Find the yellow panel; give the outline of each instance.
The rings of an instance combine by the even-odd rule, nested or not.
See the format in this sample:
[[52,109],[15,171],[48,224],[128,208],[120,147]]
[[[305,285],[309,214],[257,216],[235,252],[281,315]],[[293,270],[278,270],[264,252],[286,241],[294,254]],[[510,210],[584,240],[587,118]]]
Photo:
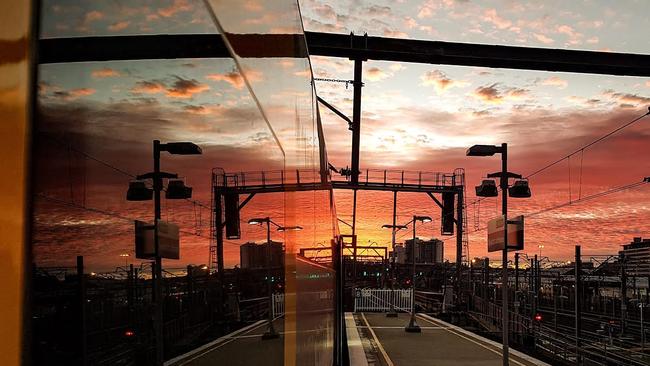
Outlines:
[[23,298],[23,271],[25,267],[25,205],[27,138],[30,114],[29,106],[30,80],[30,72],[29,49],[31,1],[1,1],[0,6],[0,165],[3,177],[0,181],[0,246],[0,341],[0,365],[19,365],[21,350]]

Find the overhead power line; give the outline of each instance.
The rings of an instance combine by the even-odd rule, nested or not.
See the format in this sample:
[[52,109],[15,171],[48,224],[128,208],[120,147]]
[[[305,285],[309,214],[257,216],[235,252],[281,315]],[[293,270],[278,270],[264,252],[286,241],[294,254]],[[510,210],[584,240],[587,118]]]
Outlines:
[[[84,205],[79,204],[50,196],[40,193],[35,194],[41,198],[55,203],[99,214],[111,217],[130,222],[137,220],[136,218],[129,217],[118,213]],[[198,233],[184,230],[179,230],[179,232],[184,234],[189,235],[200,237],[206,239],[210,239],[210,236],[206,236]],[[232,241],[224,240],[224,242],[230,244],[238,246],[241,244]]]
[[[543,213],[576,204],[610,195],[616,193],[637,188],[650,183],[650,177],[646,177],[641,181],[640,181],[616,187],[590,195],[581,198],[577,200],[569,201],[542,209],[534,212],[522,215],[522,216],[527,217],[531,217],[539,215]],[[487,229],[487,225],[478,229],[472,231],[469,233],[473,233],[483,231]]]
[[558,159],[535,171],[526,176],[525,178],[529,178],[557,164],[566,159],[568,159],[572,156],[578,153],[582,152],[586,149],[600,142],[622,130],[649,115],[650,115],[650,107],[648,107],[648,112],[630,121],[610,132],[600,137],[581,147],[567,155]]

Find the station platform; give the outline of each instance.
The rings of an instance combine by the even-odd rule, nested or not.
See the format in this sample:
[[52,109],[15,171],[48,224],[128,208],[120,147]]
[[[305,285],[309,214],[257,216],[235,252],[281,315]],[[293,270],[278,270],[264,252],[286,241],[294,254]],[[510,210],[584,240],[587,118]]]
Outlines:
[[[421,333],[408,333],[403,330],[410,318],[409,313],[399,313],[398,318],[389,318],[383,313],[349,313],[346,318],[346,324],[349,334],[352,327],[356,328],[368,365],[399,366],[435,365],[440,366],[502,366],[502,353],[501,344],[490,340],[435,318],[422,314],[417,314],[417,323],[421,328]],[[533,358],[510,348],[510,365],[523,366],[548,366],[548,364]],[[360,351],[349,343],[351,355]]]
[[[399,313],[398,318],[387,318],[384,313],[360,313],[346,313],[348,353],[351,366],[414,366],[422,365],[451,366],[498,366],[502,365],[500,344],[435,318],[422,314],[417,314],[417,323],[422,328],[422,333],[408,333],[403,330],[410,317],[408,313]],[[281,365],[285,364],[283,341],[284,335],[282,318],[273,322],[281,338],[266,340],[260,338],[269,325],[266,321],[260,321],[243,328],[176,358],[165,362],[165,366],[205,366],[226,364],[231,365]],[[510,365],[519,366],[550,366],[511,348],[510,353]]]

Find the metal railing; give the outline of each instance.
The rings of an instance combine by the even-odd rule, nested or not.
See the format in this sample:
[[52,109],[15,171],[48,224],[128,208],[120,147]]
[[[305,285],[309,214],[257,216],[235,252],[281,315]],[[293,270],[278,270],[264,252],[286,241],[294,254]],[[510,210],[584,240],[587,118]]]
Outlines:
[[273,308],[272,310],[273,318],[279,317],[284,315],[285,311],[285,295],[282,293],[275,293],[271,296],[273,296],[273,302],[272,300]]
[[424,171],[390,170],[370,169],[366,169],[361,171],[359,178],[359,184],[366,184],[393,185],[440,186],[453,186],[462,185],[464,180],[464,176],[451,173],[432,172]]
[[258,171],[239,172],[227,173],[222,170],[215,170],[213,173],[214,186],[219,187],[228,187],[232,188],[239,187],[271,187],[294,184],[316,184],[322,182],[322,178],[319,170],[313,169],[298,169],[294,170],[280,170]]
[[388,289],[376,289],[364,288],[362,289],[356,289],[355,292],[354,311],[357,312],[361,311],[368,312],[385,312],[391,310],[392,306],[398,311],[410,312],[412,304],[412,289],[398,289],[394,290]]
[[[295,184],[313,184],[322,183],[321,171],[314,169],[279,170],[238,172],[227,173],[220,169],[213,169],[213,185],[219,187],[270,187]],[[462,186],[464,182],[464,174],[421,171],[395,170],[365,169],[360,172],[359,179],[359,184],[366,185],[404,185],[421,187],[426,186]],[[333,179],[328,172],[327,181],[333,180],[338,181],[338,179]],[[347,180],[350,176],[344,176]]]

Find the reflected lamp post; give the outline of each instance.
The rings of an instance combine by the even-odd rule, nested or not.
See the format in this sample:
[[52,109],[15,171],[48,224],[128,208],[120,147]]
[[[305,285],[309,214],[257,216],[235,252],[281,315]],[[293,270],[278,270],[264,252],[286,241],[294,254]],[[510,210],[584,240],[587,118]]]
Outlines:
[[433,220],[427,216],[420,216],[414,215],[412,220],[404,226],[413,223],[413,238],[411,250],[412,268],[412,276],[411,280],[412,284],[411,305],[411,310],[410,319],[408,324],[405,328],[405,331],[411,333],[421,333],[421,328],[416,324],[414,296],[415,292],[416,262],[415,256],[416,236],[416,222],[419,221],[423,223],[430,222]]
[[[488,178],[499,178],[500,182],[500,188],[502,192],[502,213],[504,221],[504,247],[502,253],[502,338],[503,350],[502,354],[504,366],[509,366],[509,330],[508,281],[508,234],[507,199],[508,195],[514,198],[529,198],[531,195],[527,180],[523,179],[521,175],[509,172],[507,169],[507,144],[503,142],[500,146],[490,145],[474,145],[467,150],[466,156],[477,156],[481,157],[492,156],[496,154],[501,154],[502,168],[500,172],[492,173],[487,175]],[[477,196],[494,197],[499,196],[493,180],[487,180],[477,187]],[[511,177],[517,179],[512,187],[509,186],[508,181]]]
[[266,251],[265,262],[267,278],[268,304],[268,331],[262,335],[262,340],[277,339],[279,336],[273,324],[274,317],[273,310],[273,296],[271,276],[271,263],[270,259],[272,251],[271,250],[271,225],[277,226],[277,232],[294,231],[298,231],[304,229],[299,226],[282,226],[274,222],[268,216],[263,218],[254,218],[249,220],[247,224],[254,225],[261,225],[266,224],[267,232]]
[[384,224],[381,228],[387,229],[391,229],[392,233],[392,242],[391,275],[391,307],[389,311],[386,315],[388,317],[397,317],[398,315],[395,308],[395,299],[394,290],[396,279],[396,255],[395,251],[396,239],[396,232],[403,229],[407,229],[407,225],[400,225]]
[[[185,186],[182,180],[177,179],[179,175],[160,171],[160,152],[165,151],[173,155],[199,155],[203,153],[199,146],[191,142],[174,142],[161,144],[159,140],[153,140],[153,172],[138,175],[136,180],[130,182],[127,197],[127,201],[140,201],[151,200],[153,195],[154,205],[154,243],[155,261],[152,281],[153,285],[154,323],[155,356],[155,366],[162,366],[164,361],[163,318],[162,277],[162,259],[159,251],[158,222],[161,218],[161,192],[163,188],[163,179],[168,179],[168,186],[166,194],[166,199],[191,199],[192,188]],[[153,189],[147,187],[145,183],[148,178],[152,180]]]
[[125,262],[125,267],[129,266],[128,265],[128,258],[131,256],[127,253],[121,253],[119,256],[123,258],[124,258]]

